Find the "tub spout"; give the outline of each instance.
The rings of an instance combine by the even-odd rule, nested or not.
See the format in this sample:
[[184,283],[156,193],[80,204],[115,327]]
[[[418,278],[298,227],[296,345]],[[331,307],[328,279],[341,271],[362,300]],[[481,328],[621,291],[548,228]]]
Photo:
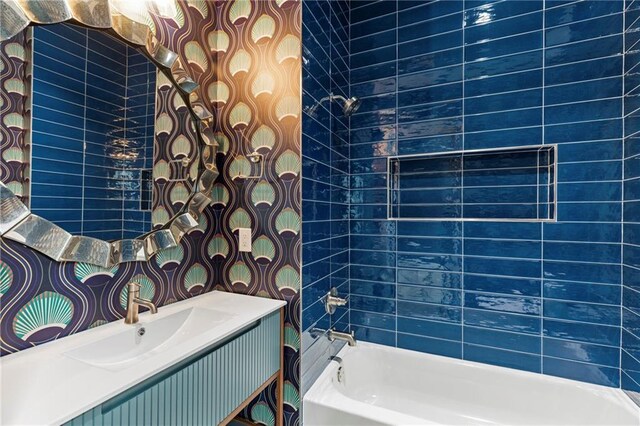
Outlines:
[[348,333],[339,332],[334,329],[330,329],[327,333],[327,336],[330,341],[341,340],[347,342],[349,346],[356,346],[356,341],[355,334],[354,332]]

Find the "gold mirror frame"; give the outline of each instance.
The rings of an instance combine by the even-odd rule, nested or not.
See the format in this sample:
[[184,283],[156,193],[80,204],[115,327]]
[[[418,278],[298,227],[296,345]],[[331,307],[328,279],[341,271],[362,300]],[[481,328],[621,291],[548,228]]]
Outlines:
[[218,145],[212,131],[213,115],[199,98],[196,92],[198,85],[191,77],[177,54],[161,45],[148,26],[111,12],[108,0],[1,0],[0,5],[0,14],[3,18],[0,30],[0,42],[9,39],[30,25],[41,25],[65,22],[107,31],[128,44],[139,49],[174,85],[188,109],[194,122],[199,154],[198,175],[192,192],[180,211],[161,227],[137,238],[110,242],[83,236],[74,236],[52,222],[31,213],[27,206],[0,181],[0,237],[19,242],[57,261],[83,262],[109,268],[119,263],[148,260],[162,250],[177,246],[188,231],[198,226],[198,220],[203,211],[212,201],[210,194],[219,172],[215,163]]

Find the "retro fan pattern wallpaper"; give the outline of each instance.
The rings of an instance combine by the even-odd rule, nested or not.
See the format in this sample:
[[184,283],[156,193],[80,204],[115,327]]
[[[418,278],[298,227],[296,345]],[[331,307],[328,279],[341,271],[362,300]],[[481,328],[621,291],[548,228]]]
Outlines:
[[[0,241],[0,303],[2,307],[0,351],[4,355],[122,318],[125,314],[126,284],[131,281],[141,282],[143,296],[162,306],[214,289],[287,300],[285,324],[285,424],[297,424],[299,405],[301,210],[300,182],[301,96],[301,21],[300,2],[296,0],[254,1],[247,0],[219,1],[178,1],[178,15],[171,19],[157,19],[153,24],[157,36],[164,45],[179,53],[200,85],[198,95],[207,100],[215,118],[215,136],[220,146],[217,162],[222,173],[212,192],[213,203],[205,212],[198,226],[175,248],[163,251],[146,263],[122,264],[109,269],[78,263],[57,263],[19,244],[4,240]],[[17,193],[28,184],[28,140],[28,107],[25,96],[30,78],[26,73],[27,44],[24,33],[0,45],[3,92],[0,108],[2,115],[0,147],[2,151],[0,179]],[[186,114],[169,85],[158,78],[154,167],[155,198],[152,222],[158,224],[178,210],[190,182],[169,182],[171,161],[196,154]],[[275,389],[273,385],[247,409],[243,416],[267,425],[275,423]],[[237,251],[237,228],[253,228],[253,250],[249,254]],[[247,155],[258,152],[264,158],[261,164],[252,163]]]

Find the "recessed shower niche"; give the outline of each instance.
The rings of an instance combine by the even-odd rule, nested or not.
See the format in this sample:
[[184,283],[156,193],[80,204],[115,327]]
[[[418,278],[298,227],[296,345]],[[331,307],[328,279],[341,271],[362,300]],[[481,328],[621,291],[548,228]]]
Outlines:
[[388,218],[398,220],[457,220],[556,221],[556,173],[557,165],[555,144],[511,148],[448,152],[392,157],[388,157]]

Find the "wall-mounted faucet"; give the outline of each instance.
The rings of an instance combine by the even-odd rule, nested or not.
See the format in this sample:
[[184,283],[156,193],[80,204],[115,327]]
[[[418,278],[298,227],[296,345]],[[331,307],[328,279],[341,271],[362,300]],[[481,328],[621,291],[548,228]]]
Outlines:
[[339,298],[337,290],[334,286],[324,297],[325,310],[327,314],[332,315],[335,311],[338,306],[345,306],[348,302],[347,298]]
[[127,308],[127,312],[125,320],[125,324],[136,324],[139,320],[138,316],[139,312],[139,305],[146,306],[150,310],[151,314],[157,314],[157,308],[151,301],[140,298],[140,284],[134,282],[128,283]]
[[336,340],[346,341],[349,346],[356,346],[356,340],[354,331],[347,333],[339,332],[332,328],[327,331],[327,335],[328,339],[332,342]]

